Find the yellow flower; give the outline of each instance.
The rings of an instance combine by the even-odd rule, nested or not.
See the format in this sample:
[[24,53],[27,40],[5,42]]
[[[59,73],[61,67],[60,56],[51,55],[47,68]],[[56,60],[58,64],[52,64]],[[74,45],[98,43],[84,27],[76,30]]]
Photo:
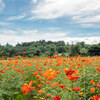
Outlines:
[[80,96],[83,96],[83,92],[82,93],[81,91]]

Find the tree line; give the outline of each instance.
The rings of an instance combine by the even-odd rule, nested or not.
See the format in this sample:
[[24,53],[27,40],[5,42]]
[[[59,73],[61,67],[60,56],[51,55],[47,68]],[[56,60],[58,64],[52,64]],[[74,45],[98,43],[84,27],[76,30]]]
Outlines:
[[7,43],[4,47],[4,45],[0,45],[0,57],[4,56],[7,57],[11,57],[20,55],[21,56],[26,56],[30,57],[39,56],[53,56],[55,54],[60,54],[64,56],[70,56],[68,55],[73,56],[79,55],[84,56],[100,56],[100,43],[94,45],[92,44],[93,45],[87,44],[84,43],[86,42],[78,42],[75,44],[71,43],[73,44],[69,44],[67,41],[66,45],[64,41],[59,41],[55,42],[51,41],[40,40],[40,41],[27,42],[19,43],[14,46],[11,45]]

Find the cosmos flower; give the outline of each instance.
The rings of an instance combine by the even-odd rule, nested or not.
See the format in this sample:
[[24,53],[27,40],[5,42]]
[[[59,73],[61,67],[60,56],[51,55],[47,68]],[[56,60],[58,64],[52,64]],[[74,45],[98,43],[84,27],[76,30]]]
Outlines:
[[53,98],[53,100],[60,100],[60,99],[59,95],[55,95]]

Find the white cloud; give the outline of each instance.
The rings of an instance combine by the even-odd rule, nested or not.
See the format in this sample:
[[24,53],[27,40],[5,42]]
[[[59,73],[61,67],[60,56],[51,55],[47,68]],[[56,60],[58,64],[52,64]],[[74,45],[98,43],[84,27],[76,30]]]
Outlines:
[[0,0],[0,12],[2,12],[3,8],[4,10],[5,5],[3,1],[4,0]]
[[10,30],[4,29],[5,30],[0,30],[0,35],[6,35],[8,37],[10,35],[16,35],[18,33],[14,30]]
[[4,22],[0,22],[0,25],[3,26],[9,25],[13,23]]
[[97,27],[93,24],[89,23],[81,23],[79,24],[83,27]]
[[33,35],[37,34],[38,30],[23,30],[25,31],[21,30],[22,31],[22,35]]
[[8,20],[20,20],[26,17],[26,14],[20,14],[22,15],[12,16],[7,19]]
[[92,22],[100,22],[100,13],[96,15],[87,16],[83,17],[84,16],[74,16],[73,19],[77,20],[82,23],[86,23],[89,22],[87,23]]
[[[46,41],[50,40],[53,41],[57,41],[62,40],[66,42],[67,44],[67,42],[72,43],[72,40],[75,44],[77,42],[84,41],[89,44],[93,44],[100,43],[100,36],[90,37],[80,37],[82,38],[78,37],[77,38],[75,37],[70,37],[66,36],[70,33],[58,32],[51,32],[53,33],[49,32],[47,33],[45,32],[44,34],[39,32],[38,30],[4,30],[0,31],[0,43],[3,44],[9,43],[13,45],[17,44],[18,42],[22,43],[20,42],[27,42],[41,40],[45,39]],[[19,33],[23,33],[21,34],[19,36]]]
[[45,28],[51,31],[56,31],[62,28],[59,27],[48,27],[50,28]]
[[82,27],[87,28],[92,28],[90,27],[95,28],[100,28],[100,24],[98,23],[79,23]]
[[72,37],[66,37],[62,39],[65,40],[67,43],[67,40],[70,44],[73,40],[73,43],[75,43],[83,41],[88,44],[95,44],[100,43],[100,36],[94,36],[96,37],[93,36],[89,37],[76,37],[78,38]]
[[35,18],[40,19],[52,19],[61,17],[65,16],[73,18],[71,19],[74,20],[78,22],[84,23],[85,22],[100,22],[100,0],[40,0],[40,2],[36,4],[38,5],[34,7],[36,8],[33,7],[32,11],[30,12],[34,15],[29,19],[35,19],[33,18],[37,19]]
[[37,3],[37,0],[31,0],[35,3]]

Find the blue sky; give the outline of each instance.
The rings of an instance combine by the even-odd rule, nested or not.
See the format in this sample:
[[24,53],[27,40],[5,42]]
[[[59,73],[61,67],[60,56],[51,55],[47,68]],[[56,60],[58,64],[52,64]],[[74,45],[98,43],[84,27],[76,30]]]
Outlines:
[[89,44],[95,44],[100,42],[100,1],[98,0],[97,1],[93,0],[0,0],[0,44],[4,44],[9,43],[13,45],[17,44],[19,41],[19,43],[33,41],[46,39],[44,40],[50,40],[54,41],[63,40],[66,42],[72,43],[72,40],[75,44],[77,42],[84,41]]

